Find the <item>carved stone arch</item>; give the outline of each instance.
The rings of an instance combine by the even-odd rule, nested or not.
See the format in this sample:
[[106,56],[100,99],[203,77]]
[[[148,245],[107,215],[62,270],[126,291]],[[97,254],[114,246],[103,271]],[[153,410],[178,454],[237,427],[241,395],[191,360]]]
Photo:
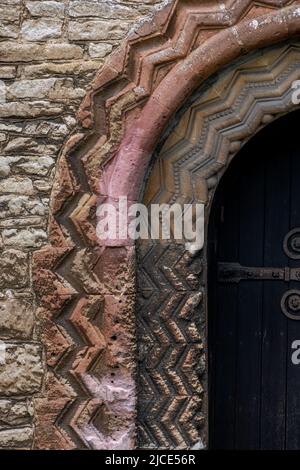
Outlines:
[[[137,365],[135,331],[135,246],[127,241],[100,243],[96,235],[96,208],[105,200],[114,203],[121,195],[135,201],[139,200],[149,162],[166,126],[191,94],[209,77],[246,53],[289,39],[300,32],[300,2],[288,0],[246,0],[208,1],[178,0],[158,12],[152,23],[146,23],[132,33],[97,75],[79,111],[77,132],[68,140],[61,153],[52,200],[49,224],[49,246],[34,254],[33,279],[40,306],[38,315],[48,370],[42,395],[35,400],[37,420],[35,447],[58,449],[86,448],[95,449],[126,449],[136,446],[136,369]],[[162,392],[160,413],[153,412],[160,422],[141,427],[148,437],[142,439],[145,446],[178,447],[192,446],[200,440],[198,421],[204,419],[198,411],[201,382],[194,376],[190,376],[190,390],[198,389],[193,400],[182,399],[182,381],[177,381],[175,369],[172,390],[178,389],[180,398],[166,402]],[[175,304],[184,303],[185,307],[181,312],[189,318],[190,312],[200,299],[197,277],[201,266],[183,252],[179,262],[177,250],[165,256],[174,269],[163,275],[161,269],[155,271],[155,285],[163,286],[168,278],[176,287]],[[198,343],[199,329],[190,325],[189,335]],[[193,293],[192,299],[179,299],[188,287]],[[201,195],[206,194],[206,175],[202,174],[201,190]],[[197,418],[188,430],[184,421],[197,414]],[[170,368],[178,356],[169,354]],[[189,264],[196,271],[186,276]],[[224,151],[228,151],[224,129]],[[235,139],[232,154],[237,150]],[[266,115],[277,113],[274,109]],[[214,182],[208,178],[209,187]],[[157,253],[161,262],[165,259]]]
[[[140,383],[138,391],[139,436],[141,447],[188,448],[207,446],[208,409],[208,396],[206,355],[207,283],[207,241],[205,238],[204,249],[194,255],[185,249],[185,242],[153,241],[140,241],[138,245],[138,346],[140,354]],[[143,199],[146,205],[157,204],[179,204],[205,203],[205,230],[206,234],[213,195],[220,179],[232,159],[246,142],[262,128],[277,118],[297,108],[292,100],[293,82],[299,77],[300,42],[293,42],[258,52],[233,64],[213,78],[196,92],[189,100],[180,116],[173,121],[161,143],[148,179]]]

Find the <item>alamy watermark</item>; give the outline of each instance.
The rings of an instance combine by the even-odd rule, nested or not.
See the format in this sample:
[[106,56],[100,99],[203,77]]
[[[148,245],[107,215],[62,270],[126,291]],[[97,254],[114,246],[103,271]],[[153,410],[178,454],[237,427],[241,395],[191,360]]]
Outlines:
[[111,240],[123,241],[128,239],[135,240],[141,239],[144,240],[173,240],[184,243],[187,250],[191,252],[195,252],[203,248],[204,240],[204,204],[200,203],[194,204],[151,204],[149,208],[140,203],[130,203],[125,195],[113,203],[108,203],[100,205],[97,211],[97,235],[100,241]]

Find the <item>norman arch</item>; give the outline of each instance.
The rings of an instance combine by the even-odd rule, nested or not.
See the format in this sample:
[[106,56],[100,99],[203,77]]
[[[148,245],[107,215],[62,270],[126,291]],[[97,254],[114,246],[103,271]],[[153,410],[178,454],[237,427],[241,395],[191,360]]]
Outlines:
[[[39,300],[44,342],[46,347],[48,369],[43,396],[36,400],[37,421],[36,448],[44,448],[45,434],[53,436],[49,446],[55,448],[129,449],[137,445],[137,430],[139,446],[169,448],[201,447],[207,444],[205,363],[206,251],[192,259],[179,245],[166,247],[141,246],[139,253],[139,291],[136,290],[136,253],[133,243],[108,241],[100,246],[95,233],[96,209],[103,201],[114,202],[122,195],[134,202],[140,200],[150,161],[164,134],[144,197],[147,202],[176,200],[181,197],[205,203],[208,211],[213,192],[223,171],[244,143],[261,128],[277,117],[294,109],[291,98],[291,83],[298,79],[299,49],[297,41],[290,42],[300,31],[299,2],[270,0],[262,2],[228,2],[223,10],[213,2],[177,2],[158,13],[154,25],[146,24],[129,38],[97,77],[80,110],[81,130],[70,138],[63,150],[52,198],[52,209],[49,228],[51,245],[36,253],[33,276]],[[139,323],[137,341],[135,333],[136,299],[138,295],[141,310],[154,311],[153,324],[146,325],[146,336],[156,348],[156,356],[150,358],[151,348],[142,351],[145,324]],[[137,395],[140,404],[150,399],[151,414],[147,417],[140,415],[136,426]],[[156,297],[168,305],[162,320],[156,303],[150,304],[154,289]],[[171,333],[164,337],[159,323],[170,319]],[[58,340],[59,350],[50,350],[54,340]],[[172,119],[183,105],[183,113]],[[137,363],[136,344],[141,355]],[[194,371],[195,359],[201,365]],[[136,373],[138,365],[140,372],[138,383]],[[151,378],[151,392],[146,391]],[[170,123],[169,133],[163,134]]]
[[[207,445],[208,403],[206,344],[207,319],[209,314],[207,302],[207,236],[203,250],[195,255],[189,255],[184,246],[165,242],[139,242],[139,297],[141,306],[137,311],[140,332],[138,347],[143,351],[140,372],[143,377],[140,390],[141,432],[146,445],[155,443],[163,446],[176,445],[183,447],[196,444],[200,428],[201,441]],[[296,42],[261,51],[228,67],[200,89],[177,121],[160,148],[147,182],[144,198],[145,203],[204,203],[206,233],[213,196],[219,181],[233,158],[247,141],[260,129],[278,117],[296,108],[292,102],[292,84],[297,78],[300,51]],[[178,419],[173,422],[173,406]]]

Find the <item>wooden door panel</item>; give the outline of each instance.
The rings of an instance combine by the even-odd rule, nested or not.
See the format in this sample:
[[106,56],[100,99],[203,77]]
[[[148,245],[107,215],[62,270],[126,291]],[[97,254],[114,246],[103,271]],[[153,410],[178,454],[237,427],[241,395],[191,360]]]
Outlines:
[[[286,350],[287,318],[281,313],[280,302],[281,298],[288,286],[285,282],[277,281],[264,281],[262,333],[262,360],[261,383],[261,429],[260,444],[261,448],[279,450],[283,449],[285,444],[285,424]],[[288,260],[283,250],[283,240],[289,229],[289,204],[290,196],[289,183],[290,177],[289,156],[283,160],[284,150],[277,146],[270,148],[271,152],[266,163],[265,180],[265,227],[264,266],[288,266]]]
[[[300,322],[287,320],[287,326],[288,330],[287,335],[287,387],[286,391],[287,395],[286,400],[286,450],[295,450],[300,449],[300,374],[299,370],[300,366],[292,363],[291,358],[293,351],[291,347],[292,343],[296,340],[300,340]],[[294,144],[290,141],[286,142],[290,156],[291,162],[291,187],[290,210],[290,228],[300,227],[300,215],[299,190],[300,186],[299,182],[300,172],[300,152]],[[291,268],[299,268],[300,264],[300,260],[289,259],[289,264]],[[300,289],[300,283],[294,282],[290,282],[289,289]]]
[[[209,327],[210,425],[210,444],[212,448],[243,449],[300,449],[300,365],[292,363],[292,343],[298,340],[300,349],[300,321],[286,317],[281,305],[284,294],[291,289],[300,289],[300,282],[289,279],[291,273],[290,268],[300,268],[300,231],[298,240],[299,250],[299,259],[292,259],[283,244],[286,234],[300,225],[300,153],[297,142],[297,122],[294,115],[290,115],[279,120],[256,137],[242,150],[225,175],[216,194],[210,220],[209,239]],[[300,314],[300,295],[298,310],[296,297],[290,307]],[[293,270],[293,277],[297,280],[297,272]],[[244,267],[241,275],[239,265]]]
[[[260,373],[261,359],[261,303],[263,282],[259,281],[246,281],[239,284],[238,307],[238,336],[237,341],[238,347],[236,360],[237,364],[236,387],[236,426],[235,447],[239,448],[254,449],[259,445],[260,389],[260,384],[256,377]],[[243,164],[242,158],[240,162],[241,168],[239,182],[240,216],[239,231],[239,263],[248,266],[261,266],[263,262],[264,220],[264,205],[260,203],[264,197],[264,170],[258,173],[250,158]]]

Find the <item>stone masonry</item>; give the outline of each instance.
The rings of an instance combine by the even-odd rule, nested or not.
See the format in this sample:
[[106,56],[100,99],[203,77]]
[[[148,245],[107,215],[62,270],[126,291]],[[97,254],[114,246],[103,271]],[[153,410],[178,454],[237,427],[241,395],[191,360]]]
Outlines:
[[36,301],[32,286],[31,263],[33,252],[47,244],[47,228],[50,198],[56,162],[63,144],[76,127],[76,113],[90,83],[108,55],[116,48],[129,31],[167,2],[158,0],[65,0],[53,1],[1,0],[0,5],[0,250],[0,341],[6,357],[0,363],[0,448],[31,448],[35,429],[33,397],[42,393],[45,367],[45,352],[40,342],[38,318],[36,314]]
[[[207,292],[205,248],[191,258],[180,247],[142,246],[137,250],[132,240],[99,240],[96,233],[97,210],[105,201],[116,205],[120,197],[126,196],[131,203],[140,202],[154,157],[158,155],[158,166],[153,166],[145,203],[159,195],[159,202],[191,200],[203,203],[208,211],[213,191],[222,172],[247,139],[278,116],[295,109],[288,91],[299,75],[300,0],[0,0],[0,393],[0,449],[125,449],[140,447],[170,449],[201,448],[207,446],[206,309]],[[241,68],[252,53],[257,63],[247,76]],[[231,69],[236,82],[224,82],[226,67]],[[187,107],[200,113],[190,119]]]

